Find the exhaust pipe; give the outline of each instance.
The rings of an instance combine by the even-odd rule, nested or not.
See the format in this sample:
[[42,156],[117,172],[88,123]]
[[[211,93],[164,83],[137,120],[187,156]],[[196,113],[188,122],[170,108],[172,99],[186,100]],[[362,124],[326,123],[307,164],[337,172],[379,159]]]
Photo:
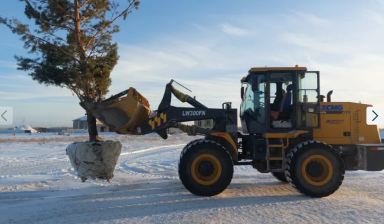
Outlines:
[[331,102],[331,96],[333,92],[333,90],[332,90],[328,92],[327,95],[327,102]]
[[323,95],[319,95],[321,96],[317,97],[320,101],[320,102],[324,102],[324,100],[325,96]]

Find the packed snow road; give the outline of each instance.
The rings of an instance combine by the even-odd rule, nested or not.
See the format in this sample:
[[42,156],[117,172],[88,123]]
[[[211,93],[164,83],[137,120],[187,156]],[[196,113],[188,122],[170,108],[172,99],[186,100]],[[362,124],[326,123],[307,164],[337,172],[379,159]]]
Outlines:
[[[73,139],[77,140],[82,136],[46,136],[35,134],[31,136],[25,135],[12,136],[0,135],[0,223],[206,223],[357,223],[384,223],[384,196],[383,192],[384,182],[384,172],[347,172],[344,183],[336,193],[326,198],[315,199],[300,195],[288,185],[281,183],[268,174],[261,174],[247,166],[236,167],[233,181],[227,190],[215,197],[200,197],[190,194],[178,180],[177,165],[181,150],[184,145],[195,138],[183,135],[174,135],[165,141],[154,135],[135,137],[123,137],[115,135],[103,136],[107,139],[120,140],[123,144],[123,150],[118,163],[112,183],[99,180],[91,180],[81,183],[65,154],[65,148]],[[17,139],[24,140],[19,143]]]

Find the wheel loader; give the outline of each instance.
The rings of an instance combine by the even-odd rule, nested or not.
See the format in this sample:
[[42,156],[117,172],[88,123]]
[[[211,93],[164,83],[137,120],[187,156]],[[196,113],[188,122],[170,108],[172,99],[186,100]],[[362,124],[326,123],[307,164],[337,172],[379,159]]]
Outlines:
[[[230,102],[224,102],[221,108],[209,108],[192,97],[181,92],[174,87],[175,83],[185,87],[173,80],[166,85],[162,100],[155,114],[151,116],[149,102],[135,89],[131,88],[107,99],[98,104],[82,103],[83,107],[106,125],[113,128],[119,134],[142,135],[155,132],[167,140],[167,128],[178,128],[190,135],[202,135],[206,137],[189,142],[182,150],[178,167],[179,177],[182,183],[191,193],[201,196],[211,196],[219,194],[225,190],[231,182],[235,165],[249,165],[262,173],[270,173],[280,181],[287,182],[297,191],[312,197],[324,197],[333,194],[342,184],[346,170],[380,171],[384,169],[384,146],[381,142],[377,125],[366,125],[366,108],[371,105],[348,102],[331,102],[332,90],[325,96],[320,94],[320,76],[318,71],[309,71],[304,67],[295,66],[293,67],[265,67],[251,68],[246,76],[241,79],[241,92],[240,118],[242,130],[238,130],[238,114]],[[193,125],[185,125],[180,122],[204,120],[213,119],[214,125],[211,130]],[[170,104],[172,94],[178,99],[191,105],[193,107],[175,107]]]

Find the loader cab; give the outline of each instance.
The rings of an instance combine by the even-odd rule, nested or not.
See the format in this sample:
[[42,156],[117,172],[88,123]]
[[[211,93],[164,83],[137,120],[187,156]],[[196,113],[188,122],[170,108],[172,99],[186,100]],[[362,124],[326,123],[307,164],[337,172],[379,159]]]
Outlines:
[[310,72],[304,67],[289,67],[283,68],[265,67],[263,68],[253,68],[249,71],[248,75],[241,80],[242,86],[242,101],[240,111],[240,117],[242,125],[243,133],[260,134],[267,133],[288,132],[294,130],[310,130],[320,127],[320,97],[319,72]]

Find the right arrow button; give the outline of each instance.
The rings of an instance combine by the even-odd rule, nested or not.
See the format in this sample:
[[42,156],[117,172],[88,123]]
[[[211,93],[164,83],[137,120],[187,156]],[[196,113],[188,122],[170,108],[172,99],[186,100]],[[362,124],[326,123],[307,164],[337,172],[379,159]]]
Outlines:
[[372,112],[376,115],[373,119],[372,121],[374,121],[378,116],[373,109]]
[[369,125],[383,125],[384,111],[383,107],[367,107],[366,110],[366,123]]

